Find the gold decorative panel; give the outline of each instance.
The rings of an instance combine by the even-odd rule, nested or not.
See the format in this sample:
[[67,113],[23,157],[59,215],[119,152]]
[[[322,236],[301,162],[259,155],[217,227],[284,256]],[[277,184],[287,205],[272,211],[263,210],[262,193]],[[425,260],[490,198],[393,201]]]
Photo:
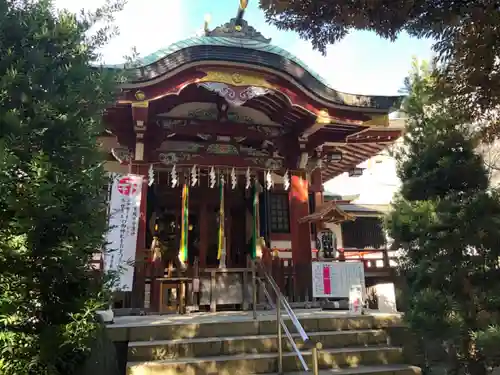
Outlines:
[[276,88],[263,77],[259,75],[246,72],[232,72],[228,71],[216,70],[210,70],[208,71],[204,71],[206,75],[198,80],[197,83],[210,82],[217,82],[235,86],[250,86],[261,87],[270,89],[274,89]]
[[370,120],[363,122],[363,125],[368,126],[382,126],[384,127],[389,126],[389,116],[386,114],[381,114],[379,115],[372,115]]
[[139,102],[132,102],[132,108],[148,108],[149,104],[149,102],[147,101],[141,101]]

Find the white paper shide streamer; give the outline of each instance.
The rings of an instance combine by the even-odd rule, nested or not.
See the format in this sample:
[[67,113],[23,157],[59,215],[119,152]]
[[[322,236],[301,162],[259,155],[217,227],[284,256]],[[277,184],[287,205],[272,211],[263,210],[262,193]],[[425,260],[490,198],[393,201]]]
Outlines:
[[171,187],[173,188],[177,187],[179,183],[177,170],[176,169],[176,165],[173,165],[171,172]]
[[199,178],[199,173],[198,169],[196,165],[194,165],[191,170],[191,186],[194,187],[198,184]]
[[284,175],[283,178],[283,186],[285,191],[289,191],[287,190],[290,188],[290,184],[289,171],[287,170]]
[[209,176],[209,182],[210,188],[214,188],[216,184],[216,173],[214,168],[213,165],[210,169]]
[[266,173],[265,178],[266,176],[266,186],[267,190],[269,190],[273,187],[274,183],[273,181],[271,172],[268,170]]
[[250,170],[248,167],[245,174],[245,189],[248,190],[250,188],[251,184],[251,175]]
[[154,171],[153,164],[151,164],[149,169],[148,172],[148,186],[151,187],[154,183]]
[[231,173],[231,186],[232,190],[236,189],[237,183],[237,178],[235,168],[232,168]]

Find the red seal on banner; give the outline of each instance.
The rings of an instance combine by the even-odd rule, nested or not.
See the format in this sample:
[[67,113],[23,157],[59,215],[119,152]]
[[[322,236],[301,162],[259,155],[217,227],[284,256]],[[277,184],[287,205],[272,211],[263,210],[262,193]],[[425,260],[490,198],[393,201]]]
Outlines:
[[118,181],[118,186],[117,188],[120,194],[128,196],[132,196],[136,194],[138,190],[138,185],[136,181],[132,178],[127,176],[122,178]]

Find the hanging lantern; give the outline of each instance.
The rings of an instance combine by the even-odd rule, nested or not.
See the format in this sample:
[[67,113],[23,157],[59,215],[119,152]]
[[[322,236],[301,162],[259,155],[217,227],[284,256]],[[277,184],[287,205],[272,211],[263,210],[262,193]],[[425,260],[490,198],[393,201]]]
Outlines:
[[351,177],[359,177],[363,175],[363,168],[355,168],[348,171],[348,176]]
[[342,161],[342,153],[340,152],[330,152],[332,153],[327,153],[324,157],[325,161],[329,163],[336,163]]
[[283,178],[283,186],[285,191],[289,190],[290,186],[290,184],[289,171],[287,170],[284,175]]
[[335,234],[332,230],[327,228],[318,232],[316,238],[316,246],[318,251],[322,252],[325,259],[331,258],[335,258],[337,254],[336,255],[337,247],[337,242]]

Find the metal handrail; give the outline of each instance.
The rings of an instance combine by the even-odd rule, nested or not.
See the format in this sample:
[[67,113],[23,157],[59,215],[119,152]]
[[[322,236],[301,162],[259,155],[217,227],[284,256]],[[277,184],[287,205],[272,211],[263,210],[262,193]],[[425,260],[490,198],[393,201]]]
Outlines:
[[279,297],[283,304],[285,308],[287,313],[290,317],[299,334],[300,334],[303,341],[307,341],[309,338],[303,327],[296,316],[288,302],[279,289],[279,287],[272,276],[270,276],[266,269],[260,264],[265,277],[275,292]]
[[[267,271],[258,260],[253,260],[252,264],[253,290],[253,315],[255,320],[257,317],[257,292],[256,288],[257,284],[256,269],[256,265],[260,266],[260,270],[276,295],[277,330],[278,348],[278,373],[283,374],[283,359],[282,336],[282,331],[284,332],[301,363],[304,370],[309,372],[309,368],[297,346],[290,332],[283,319],[281,312],[281,308],[283,307],[304,342],[308,341],[309,337],[302,326],[293,310],[286,299],[281,292],[275,280]],[[271,306],[274,307],[274,303],[266,289],[264,293],[268,299]]]

